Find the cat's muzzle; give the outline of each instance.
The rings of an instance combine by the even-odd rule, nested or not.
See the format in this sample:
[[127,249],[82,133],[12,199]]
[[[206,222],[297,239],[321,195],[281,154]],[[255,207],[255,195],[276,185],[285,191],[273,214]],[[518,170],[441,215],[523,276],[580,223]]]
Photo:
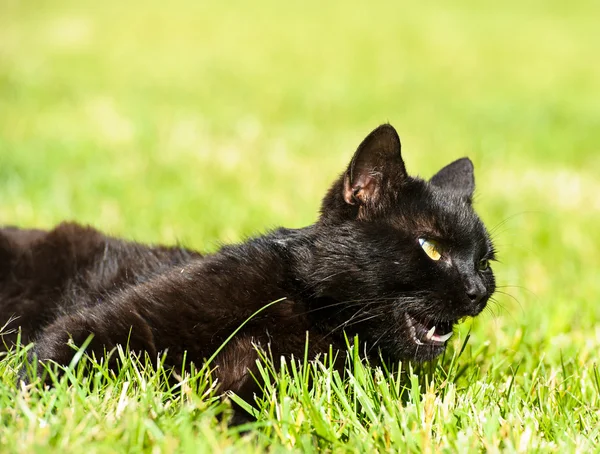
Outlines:
[[407,313],[405,313],[405,318],[412,341],[417,345],[444,346],[447,341],[453,334],[452,328],[454,324],[453,322],[443,321],[429,321],[427,322],[418,320],[414,317]]

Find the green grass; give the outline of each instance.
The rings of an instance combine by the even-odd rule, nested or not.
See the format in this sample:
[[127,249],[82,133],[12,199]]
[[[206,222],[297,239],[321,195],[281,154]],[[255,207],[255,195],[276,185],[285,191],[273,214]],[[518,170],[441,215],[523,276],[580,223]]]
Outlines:
[[[23,352],[14,352],[0,362],[0,452],[236,452],[287,449],[349,451],[441,451],[590,452],[600,443],[600,373],[597,367],[600,348],[600,182],[600,60],[597,56],[599,4],[593,1],[417,2],[305,2],[289,4],[267,0],[251,2],[93,2],[6,0],[0,3],[0,223],[46,227],[69,218],[136,240],[185,244],[206,251],[277,225],[300,226],[313,222],[327,185],[343,170],[359,141],[375,126],[387,120],[399,129],[408,170],[427,177],[454,158],[469,155],[476,165],[478,211],[494,232],[501,260],[495,267],[502,293],[483,315],[461,327],[446,358],[413,376],[404,364],[405,378],[353,364],[345,381],[318,363],[299,370],[263,371],[270,381],[264,398],[253,404],[259,416],[255,427],[244,433],[227,427],[218,414],[228,415],[228,406],[212,395],[205,372],[194,371],[178,389],[172,389],[158,365],[125,357],[122,373],[113,378],[98,364],[88,380],[76,368],[51,390],[23,389],[14,380]],[[468,331],[471,338],[459,356]]]

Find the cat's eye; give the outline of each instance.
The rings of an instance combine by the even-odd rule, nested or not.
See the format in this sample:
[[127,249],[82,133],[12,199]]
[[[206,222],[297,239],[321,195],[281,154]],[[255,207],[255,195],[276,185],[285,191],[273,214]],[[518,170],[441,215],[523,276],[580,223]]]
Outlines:
[[488,269],[489,267],[489,260],[487,259],[483,259],[479,261],[478,268],[480,271],[484,271]]
[[425,238],[419,238],[419,243],[422,248],[429,258],[435,261],[440,261],[442,254],[442,250],[439,244],[433,240],[423,239]]

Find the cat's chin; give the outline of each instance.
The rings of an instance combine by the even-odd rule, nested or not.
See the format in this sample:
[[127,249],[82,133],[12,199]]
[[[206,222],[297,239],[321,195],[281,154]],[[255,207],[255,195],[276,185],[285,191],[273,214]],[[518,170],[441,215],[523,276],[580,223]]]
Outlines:
[[445,351],[446,347],[445,345],[438,346],[424,345],[419,346],[415,346],[413,354],[411,361],[414,361],[416,363],[424,363],[433,360],[439,356]]

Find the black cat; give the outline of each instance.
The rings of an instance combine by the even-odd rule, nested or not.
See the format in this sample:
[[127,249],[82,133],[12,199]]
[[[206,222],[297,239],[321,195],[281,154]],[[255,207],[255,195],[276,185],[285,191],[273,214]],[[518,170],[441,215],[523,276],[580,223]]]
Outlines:
[[[93,229],[75,224],[61,224],[52,231],[0,229],[0,327],[12,317],[6,328],[21,327],[23,342],[35,342],[32,357],[68,364],[74,353],[68,339],[80,345],[93,333],[88,350],[98,354],[119,344],[154,355],[167,350],[167,364],[180,367],[185,351],[189,360],[202,364],[249,316],[269,303],[284,298],[251,319],[217,356],[215,363],[221,390],[230,390],[247,397],[254,388],[253,372],[257,355],[254,345],[270,349],[274,358],[285,356],[303,357],[308,332],[310,356],[346,348],[345,337],[358,335],[370,357],[425,361],[441,354],[456,322],[463,317],[479,315],[496,287],[489,261],[494,259],[494,249],[484,226],[472,208],[474,182],[472,161],[464,157],[443,168],[430,181],[408,176],[401,156],[399,136],[391,125],[380,125],[360,144],[349,166],[323,198],[320,219],[312,226],[295,230],[282,228],[206,256],[176,247],[148,246],[108,237]],[[15,333],[2,336],[8,345],[16,341]]]

